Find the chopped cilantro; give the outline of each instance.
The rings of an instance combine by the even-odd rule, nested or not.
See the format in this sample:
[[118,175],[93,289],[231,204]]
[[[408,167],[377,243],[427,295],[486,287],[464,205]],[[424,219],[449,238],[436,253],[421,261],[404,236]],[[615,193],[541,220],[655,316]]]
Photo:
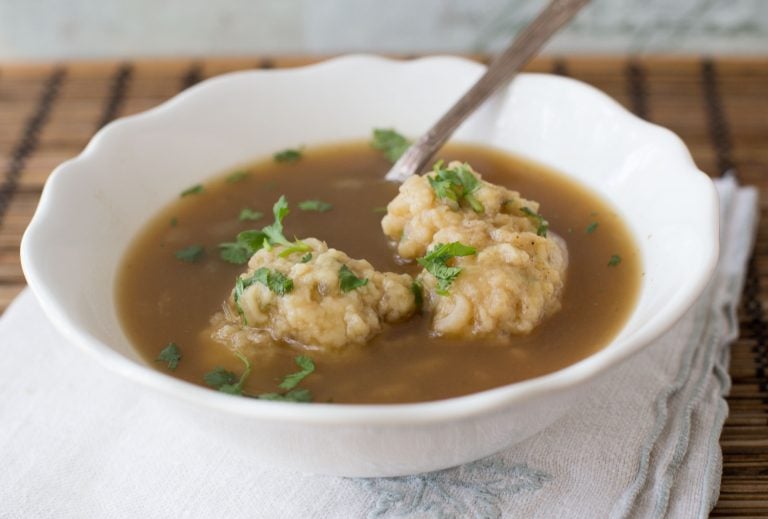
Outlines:
[[447,295],[447,289],[462,271],[462,267],[452,267],[447,265],[447,261],[455,257],[474,255],[477,249],[464,245],[459,242],[453,242],[448,244],[437,244],[422,258],[417,261],[438,280],[437,291],[440,295]]
[[265,400],[289,402],[300,402],[304,403],[311,402],[312,398],[311,392],[307,389],[303,388],[296,388],[306,377],[315,371],[315,365],[312,359],[304,355],[300,355],[295,357],[294,361],[300,369],[299,371],[286,375],[283,380],[278,386],[286,392],[281,393],[274,392],[258,394],[257,398]]
[[411,284],[411,290],[414,296],[415,304],[416,309],[418,313],[421,313],[423,305],[423,288],[421,284],[417,279]]
[[284,295],[290,292],[293,288],[293,281],[283,274],[277,271],[263,267],[256,270],[251,276],[247,277],[238,276],[235,286],[234,300],[235,306],[242,320],[244,326],[248,325],[247,319],[239,301],[247,288],[257,282],[262,284],[278,295]]
[[308,389],[302,388],[294,389],[283,394],[277,393],[263,393],[257,396],[260,399],[264,400],[303,403],[309,403],[312,399],[311,393]]
[[319,200],[306,200],[298,203],[298,205],[301,210],[306,211],[326,212],[331,210],[334,206],[332,204]]
[[204,189],[203,185],[199,184],[196,185],[192,186],[181,192],[180,196],[185,197],[191,195],[203,193]]
[[233,352],[241,361],[244,365],[244,370],[238,381],[234,373],[217,366],[213,371],[209,372],[204,375],[204,381],[210,386],[222,392],[230,394],[239,395],[243,395],[243,388],[244,384],[251,372],[251,364],[247,357],[238,351]]
[[265,286],[278,295],[285,295],[293,290],[293,281],[288,277],[279,271],[261,267],[255,271],[249,278],[242,278],[245,288],[257,282]]
[[371,210],[375,213],[377,213],[382,214],[387,213],[387,208],[386,206],[382,206],[380,207],[376,207]]
[[170,370],[175,370],[178,366],[179,362],[182,357],[182,355],[178,347],[175,343],[171,342],[164,348],[159,352],[158,356],[155,360],[159,362],[165,362]]
[[288,246],[290,243],[283,234],[283,220],[288,213],[290,212],[287,201],[284,195],[283,194],[273,206],[274,223],[263,228],[262,231],[268,239],[270,245],[274,245],[279,244]]
[[200,245],[192,245],[185,248],[176,251],[174,254],[176,258],[182,261],[190,263],[194,263],[200,260],[204,253],[204,247]]
[[176,227],[178,224],[178,220],[176,217],[172,217],[169,222],[170,227]]
[[[300,240],[296,240],[296,241],[288,245],[284,250],[280,252],[279,257],[286,257],[293,253],[302,252],[308,252],[312,250],[310,246],[304,242]],[[310,259],[311,257],[311,251],[310,253]]]
[[587,226],[586,231],[587,234],[592,234],[598,227],[598,222],[592,222]]
[[280,388],[286,390],[290,390],[294,388],[307,376],[315,371],[315,365],[311,358],[303,355],[297,355],[294,360],[298,367],[301,368],[300,371],[286,375],[282,382],[279,385]]
[[305,263],[309,262],[312,258],[312,254],[313,253],[309,252],[308,253],[301,257],[300,261],[301,263]]
[[225,369],[223,367],[217,366],[211,371],[204,374],[203,379],[207,385],[216,389],[228,384],[233,384],[236,379],[236,375],[232,372]]
[[242,208],[239,214],[239,221],[245,221],[247,220],[252,221],[258,220],[263,217],[263,213],[258,211],[254,211],[248,208]]
[[442,159],[433,166],[434,175],[427,176],[429,182],[438,197],[454,209],[458,209],[463,201],[474,211],[478,213],[485,211],[482,203],[477,200],[473,194],[481,187],[481,183],[477,177],[472,173],[468,164],[463,164],[453,168],[444,168]]
[[369,279],[365,278],[358,278],[346,265],[342,265],[338,272],[340,289],[345,293],[363,286],[367,285]]
[[387,159],[392,163],[396,162],[410,146],[410,141],[393,129],[374,129],[371,144],[372,148],[382,151]]
[[617,266],[621,263],[622,259],[618,254],[613,254],[609,260],[608,265],[609,266]]
[[286,149],[273,154],[274,161],[280,163],[291,163],[296,162],[302,158],[302,153],[301,149]]
[[249,230],[239,233],[234,242],[219,243],[220,257],[225,261],[241,265],[247,263],[248,259],[257,251],[264,247],[277,244],[289,246],[292,244],[282,235],[283,229],[282,220],[289,211],[285,196],[281,196],[273,207],[275,222],[259,231],[255,230]]
[[226,182],[230,183],[234,183],[239,182],[243,180],[248,177],[248,172],[240,170],[241,171],[236,171],[232,173],[226,177]]
[[241,265],[246,263],[252,254],[250,249],[245,245],[239,242],[228,242],[219,244],[219,254],[221,259],[230,263]]
[[528,217],[532,220],[537,224],[537,229],[536,234],[539,236],[546,237],[549,227],[549,223],[543,217],[527,207],[521,207],[520,210],[524,215]]

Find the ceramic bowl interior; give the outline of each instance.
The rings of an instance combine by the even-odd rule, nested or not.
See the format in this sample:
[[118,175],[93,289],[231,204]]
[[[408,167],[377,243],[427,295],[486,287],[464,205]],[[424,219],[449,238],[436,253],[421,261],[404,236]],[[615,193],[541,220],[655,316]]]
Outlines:
[[[368,56],[351,56],[300,69],[239,72],[208,80],[153,110],[114,122],[98,133],[80,156],[59,166],[50,178],[22,244],[22,260],[27,279],[49,317],[68,339],[98,357],[105,366],[163,394],[185,401],[193,412],[217,412],[230,427],[237,425],[274,443],[263,459],[310,471],[352,475],[394,475],[441,468],[484,456],[540,430],[566,410],[566,403],[599,374],[631,356],[671,326],[693,302],[709,279],[717,257],[717,201],[711,181],[696,168],[682,142],[671,132],[637,119],[598,90],[572,79],[525,73],[473,115],[455,134],[454,140],[493,146],[536,160],[579,180],[609,201],[625,219],[641,251],[644,273],[638,304],[618,336],[603,350],[568,368],[546,376],[465,397],[420,404],[378,406],[321,404],[305,406],[234,398],[178,381],[146,366],[127,339],[116,316],[114,291],[117,267],[131,239],[148,220],[184,188],[237,165],[301,143],[308,146],[369,137],[372,127],[393,127],[408,135],[418,136],[479,77],[484,67],[462,59],[434,57],[404,63]],[[280,452],[278,434],[288,435],[285,428],[324,428],[316,442],[324,441],[328,455]],[[427,448],[419,455],[413,450],[430,442],[459,442],[472,445],[450,449]],[[354,448],[333,447],[341,438]],[[477,433],[480,423],[494,430]],[[533,404],[549,406],[531,413]],[[384,442],[375,449],[365,442]]]

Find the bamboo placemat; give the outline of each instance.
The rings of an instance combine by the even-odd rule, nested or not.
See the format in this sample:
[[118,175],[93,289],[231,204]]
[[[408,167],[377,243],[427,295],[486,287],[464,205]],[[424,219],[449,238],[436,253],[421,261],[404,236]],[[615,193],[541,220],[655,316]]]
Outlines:
[[[721,439],[724,456],[721,496],[712,516],[768,517],[768,328],[765,321],[768,290],[768,225],[765,218],[768,195],[768,58],[711,59],[703,58],[538,58],[527,70],[572,76],[598,87],[642,117],[674,130],[686,143],[700,168],[714,177],[733,169],[742,183],[756,185],[761,191],[761,222],[740,313],[741,336],[732,347],[730,411]],[[114,118],[146,110],[207,77],[234,70],[298,66],[320,58],[279,58],[224,59],[46,64],[0,64],[0,164],[3,168],[0,187],[0,313],[25,286],[19,258],[19,242],[36,206],[46,177],[57,164],[79,153],[96,130]]]

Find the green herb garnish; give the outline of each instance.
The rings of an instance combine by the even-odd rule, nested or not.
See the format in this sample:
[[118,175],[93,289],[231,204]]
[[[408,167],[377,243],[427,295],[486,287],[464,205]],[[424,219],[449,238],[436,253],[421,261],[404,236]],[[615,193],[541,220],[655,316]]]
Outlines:
[[395,163],[410,146],[410,141],[393,129],[374,129],[371,144],[372,147],[383,152],[385,156],[391,163]]
[[257,282],[258,282],[270,289],[273,292],[281,296],[291,292],[293,288],[293,281],[281,272],[264,267],[260,267],[249,278],[238,278],[243,280],[244,289]]
[[[296,241],[288,245],[284,250],[279,253],[278,257],[286,257],[293,253],[302,252],[307,252],[312,250],[310,246],[304,242],[300,240],[296,240]],[[311,259],[311,251],[309,254]]]
[[286,375],[283,380],[278,386],[282,389],[287,391],[283,393],[272,392],[259,394],[257,398],[265,400],[291,402],[311,402],[312,397],[311,392],[307,389],[295,387],[300,383],[309,375],[315,371],[315,365],[312,359],[306,356],[300,355],[293,359],[301,371]]
[[169,222],[170,227],[176,227],[178,224],[178,220],[176,217],[172,217]]
[[182,357],[182,355],[178,347],[175,343],[170,343],[159,352],[158,356],[155,360],[159,362],[165,362],[170,370],[175,370],[178,366],[179,362]]
[[252,254],[251,249],[244,244],[239,242],[228,242],[219,244],[219,252],[220,258],[230,263],[241,265],[246,263]]
[[282,394],[278,393],[261,393],[257,398],[264,400],[289,402],[304,403],[308,403],[312,401],[311,393],[308,389],[302,388],[298,388]]
[[609,260],[608,265],[609,266],[617,266],[621,263],[622,259],[618,254],[613,254]]
[[448,244],[437,244],[422,258],[418,259],[418,263],[420,264],[438,280],[437,293],[441,295],[448,295],[447,290],[463,269],[460,267],[452,267],[447,265],[447,261],[455,257],[468,256],[476,253],[476,249],[457,242],[453,242]]
[[536,234],[539,236],[546,237],[548,232],[549,226],[548,222],[543,217],[527,207],[521,207],[520,210],[523,214],[533,220],[537,225],[537,229]]
[[482,186],[480,181],[471,171],[471,169],[467,163],[451,168],[444,168],[442,159],[433,166],[434,175],[428,175],[427,178],[436,195],[454,209],[458,209],[463,201],[477,213],[484,211],[483,205],[475,198],[474,193]]
[[242,208],[239,214],[239,221],[253,221],[261,219],[264,214],[258,211],[254,211],[248,208]]
[[185,197],[190,195],[202,193],[204,190],[204,188],[202,184],[199,184],[192,186],[181,192],[180,196]]
[[281,151],[274,154],[273,157],[274,161],[280,163],[291,163],[296,162],[302,158],[302,153],[301,149],[286,149]]
[[313,253],[309,252],[300,258],[300,263],[305,263],[309,262],[312,258],[312,254]]
[[367,285],[369,279],[365,278],[358,278],[346,265],[342,265],[338,272],[340,289],[345,293],[363,286]]
[[380,207],[376,207],[371,210],[375,213],[377,213],[382,214],[387,213],[387,208],[386,206],[382,206]]
[[174,254],[176,258],[182,261],[190,263],[194,263],[200,260],[204,253],[204,247],[200,245],[192,245],[185,248],[176,251]]
[[598,227],[598,222],[592,222],[587,226],[586,231],[587,234],[592,234]]
[[275,245],[279,244],[288,246],[290,243],[283,234],[283,220],[290,212],[287,201],[283,194],[273,206],[274,223],[263,228],[262,231],[267,237],[269,241],[268,245]]
[[216,367],[213,371],[209,372],[204,375],[204,381],[210,386],[222,392],[235,395],[242,395],[244,384],[251,372],[251,364],[247,357],[238,351],[233,352],[244,364],[244,370],[239,379],[235,383],[236,375],[232,372],[224,369],[220,367]]
[[418,313],[422,313],[423,303],[423,288],[421,284],[417,279],[411,284],[411,290],[414,296],[415,304],[416,309]]
[[332,204],[319,200],[306,200],[298,203],[298,205],[301,210],[306,211],[326,212],[331,210],[334,206]]
[[226,182],[230,183],[234,183],[239,182],[243,180],[248,177],[248,171],[235,171],[226,177]]
[[294,388],[307,376],[316,370],[312,359],[303,355],[298,355],[294,360],[298,367],[301,368],[300,371],[286,375],[282,382],[279,385],[280,388],[286,390],[290,390]]
[[238,276],[235,286],[234,299],[235,306],[242,320],[242,325],[247,326],[248,322],[243,309],[240,304],[240,300],[247,288],[257,282],[262,284],[278,295],[284,295],[293,290],[293,281],[288,277],[278,271],[269,269],[265,267],[261,267],[254,272],[251,276],[246,277]]
[[224,367],[217,366],[211,371],[204,374],[203,378],[205,383],[209,386],[218,389],[224,385],[233,384],[237,378],[234,373],[223,368]]
[[281,196],[272,208],[275,219],[274,223],[260,230],[247,230],[238,234],[234,242],[219,243],[220,257],[225,261],[240,265],[245,264],[254,253],[262,248],[278,244],[289,246],[292,244],[282,235],[283,229],[282,221],[289,211],[285,196]]

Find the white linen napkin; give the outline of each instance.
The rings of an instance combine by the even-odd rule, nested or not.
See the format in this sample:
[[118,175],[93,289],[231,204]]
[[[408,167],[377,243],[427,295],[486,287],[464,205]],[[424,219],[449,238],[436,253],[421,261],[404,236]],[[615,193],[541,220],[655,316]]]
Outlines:
[[244,458],[235,448],[216,444],[216,438],[179,422],[150,392],[139,391],[65,342],[47,321],[29,290],[20,295],[0,321],[0,518],[94,518],[383,517],[706,517],[717,499],[721,474],[721,452],[718,441],[727,409],[723,396],[729,390],[728,345],[738,334],[736,312],[756,223],[756,190],[738,187],[732,178],[716,181],[721,200],[721,260],[715,277],[698,302],[673,329],[637,356],[604,377],[587,402],[539,434],[496,455],[460,467],[417,476],[365,480],[310,475],[260,466],[257,459]]

